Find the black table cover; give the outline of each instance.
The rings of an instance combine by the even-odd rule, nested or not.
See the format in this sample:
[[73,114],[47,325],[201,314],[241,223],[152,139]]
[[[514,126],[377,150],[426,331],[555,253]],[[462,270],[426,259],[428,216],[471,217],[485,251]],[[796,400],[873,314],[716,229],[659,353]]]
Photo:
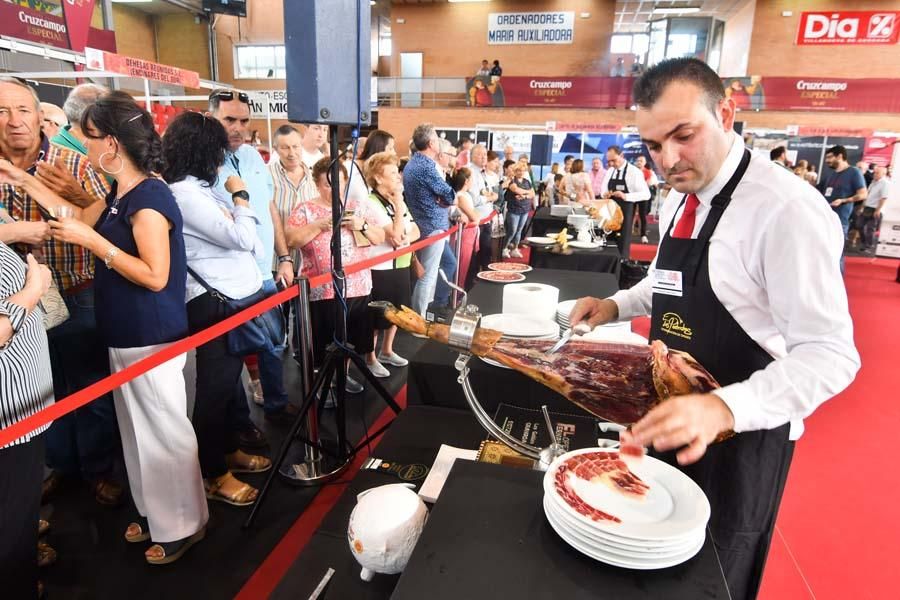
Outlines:
[[548,232],[559,232],[562,228],[567,227],[566,216],[555,216],[551,215],[551,209],[547,206],[542,206],[537,209],[533,216],[530,231],[525,234],[529,236],[544,236]]
[[[336,571],[322,599],[432,599],[491,598],[580,599],[605,597],[626,599],[727,598],[724,580],[710,540],[696,557],[681,565],[657,571],[636,571],[611,567],[584,556],[562,541],[548,524],[541,508],[541,472],[462,461],[456,463],[403,575],[376,575],[371,583],[359,579],[360,568],[349,549],[345,530],[358,493],[375,486],[399,481],[391,476],[371,471],[360,471],[290,568],[270,598],[285,599],[307,598],[330,566]],[[432,464],[442,443],[474,449],[486,435],[469,412],[418,406],[403,411],[374,451],[376,457],[402,462]]]
[[570,248],[573,252],[567,255],[551,252],[551,246],[531,244],[529,263],[533,268],[560,269],[579,271],[591,271],[601,273],[612,273],[618,280],[620,268],[620,254],[618,248],[613,245],[604,248],[592,249]]
[[[584,414],[578,407],[550,389],[512,370],[490,365],[473,356],[469,363],[471,369],[470,380],[477,397],[487,412],[493,415],[499,402],[503,402],[526,408],[539,409],[542,404],[547,404],[550,410],[563,413]],[[458,372],[453,365],[458,355],[444,345],[428,340],[410,360],[407,394],[409,404],[423,404],[463,409],[469,407],[457,380]],[[557,270],[535,269],[526,274],[526,282],[544,283],[560,288],[560,301],[587,296],[605,297],[617,291],[617,277],[612,274]],[[469,295],[469,302],[478,306],[483,316],[502,311],[502,284],[478,281]]]

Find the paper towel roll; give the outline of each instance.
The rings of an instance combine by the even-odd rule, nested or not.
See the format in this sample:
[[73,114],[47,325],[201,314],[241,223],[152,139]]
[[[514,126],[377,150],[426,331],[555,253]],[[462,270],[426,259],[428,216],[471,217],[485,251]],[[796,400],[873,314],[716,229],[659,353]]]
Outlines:
[[548,319],[555,322],[559,295],[559,289],[553,286],[537,283],[521,283],[504,285],[502,303],[502,312],[524,314],[534,316],[541,319]]

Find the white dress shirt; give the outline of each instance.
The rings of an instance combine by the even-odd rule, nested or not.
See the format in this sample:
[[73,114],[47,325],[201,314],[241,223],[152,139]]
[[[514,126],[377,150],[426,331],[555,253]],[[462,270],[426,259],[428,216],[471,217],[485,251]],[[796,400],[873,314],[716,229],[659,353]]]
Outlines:
[[[816,189],[754,151],[749,165],[709,243],[709,277],[714,294],[749,336],[776,360],[744,381],[728,385],[715,392],[733,412],[736,432],[773,429],[790,422],[790,439],[797,440],[803,432],[803,420],[821,404],[847,387],[860,367],[860,359],[853,341],[853,328],[839,262],[843,248],[843,236],[838,217]],[[698,193],[699,203],[692,237],[696,238],[709,212],[711,201],[737,168],[744,148],[741,138],[735,134],[731,150],[715,179]],[[654,258],[648,277],[632,288],[613,295],[622,321],[651,313]],[[682,194],[672,190],[661,208],[660,235],[680,219]]]
[[650,192],[641,170],[634,166],[626,162],[622,168],[618,169],[611,166],[607,168],[601,187],[603,191],[616,191],[609,189],[609,183],[612,178],[622,179],[622,172],[624,169],[624,176],[627,187],[629,191],[625,194],[625,201],[630,202],[638,202],[645,201],[650,199]]
[[870,208],[877,208],[882,199],[886,199],[889,195],[890,179],[884,176],[879,180],[873,180],[868,189],[868,194],[863,207]]
[[489,192],[493,191],[487,180],[488,173],[485,168],[478,167],[474,163],[470,163],[467,168],[471,170],[471,184],[469,189],[469,193],[473,200],[473,206],[481,219],[486,218],[493,210],[493,203],[485,195],[485,191]]

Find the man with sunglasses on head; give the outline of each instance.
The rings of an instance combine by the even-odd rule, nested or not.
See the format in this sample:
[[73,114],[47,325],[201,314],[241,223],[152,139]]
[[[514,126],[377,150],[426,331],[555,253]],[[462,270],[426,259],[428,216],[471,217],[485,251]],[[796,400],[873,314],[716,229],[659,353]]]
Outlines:
[[[209,115],[217,119],[225,128],[229,141],[229,148],[217,182],[221,197],[232,197],[223,187],[229,176],[238,176],[246,186],[250,204],[258,218],[257,232],[266,253],[255,257],[262,276],[264,289],[270,295],[276,293],[278,285],[289,286],[293,284],[295,269],[284,236],[283,226],[273,199],[274,185],[269,171],[257,150],[244,142],[249,133],[250,111],[248,94],[234,90],[216,89],[209,96]],[[283,382],[283,346],[257,355],[264,399],[263,407],[267,420],[280,424],[292,423],[298,411],[289,401]],[[243,385],[238,385],[238,402],[234,403],[236,413],[233,417],[239,428],[238,441],[243,446],[258,447],[266,444],[265,435],[252,423]],[[277,272],[272,273],[273,260],[277,266]]]

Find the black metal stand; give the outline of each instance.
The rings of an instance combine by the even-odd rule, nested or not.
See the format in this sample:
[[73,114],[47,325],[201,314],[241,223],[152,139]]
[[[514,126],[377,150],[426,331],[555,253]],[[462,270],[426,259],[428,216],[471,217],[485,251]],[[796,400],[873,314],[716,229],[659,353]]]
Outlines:
[[[306,460],[308,474],[299,485],[318,485],[338,476],[349,467],[356,454],[390,426],[390,422],[367,436],[355,447],[346,440],[346,383],[348,371],[348,362],[352,362],[384,402],[397,414],[402,410],[390,394],[371,372],[365,361],[347,341],[343,298],[345,291],[345,274],[343,268],[341,250],[341,223],[343,216],[340,180],[341,169],[337,125],[329,125],[329,131],[332,162],[330,172],[332,195],[332,238],[331,253],[335,298],[335,341],[327,346],[326,355],[318,375],[305,391],[305,397],[288,435],[283,443],[249,516],[243,527],[247,528],[252,525],[275,478],[286,458],[292,444],[297,440],[305,421],[308,426],[308,439],[303,440],[306,444]],[[318,439],[318,412],[324,405],[330,389],[334,394],[337,438],[336,443],[328,444]],[[301,346],[309,348],[308,306],[304,307],[298,300],[295,312],[295,324],[301,337]],[[298,360],[302,369],[308,366],[301,363],[311,359],[311,352],[301,352]],[[307,282],[301,279],[297,284],[302,289],[298,298],[309,299],[303,287]],[[305,323],[301,315],[306,315]]]

